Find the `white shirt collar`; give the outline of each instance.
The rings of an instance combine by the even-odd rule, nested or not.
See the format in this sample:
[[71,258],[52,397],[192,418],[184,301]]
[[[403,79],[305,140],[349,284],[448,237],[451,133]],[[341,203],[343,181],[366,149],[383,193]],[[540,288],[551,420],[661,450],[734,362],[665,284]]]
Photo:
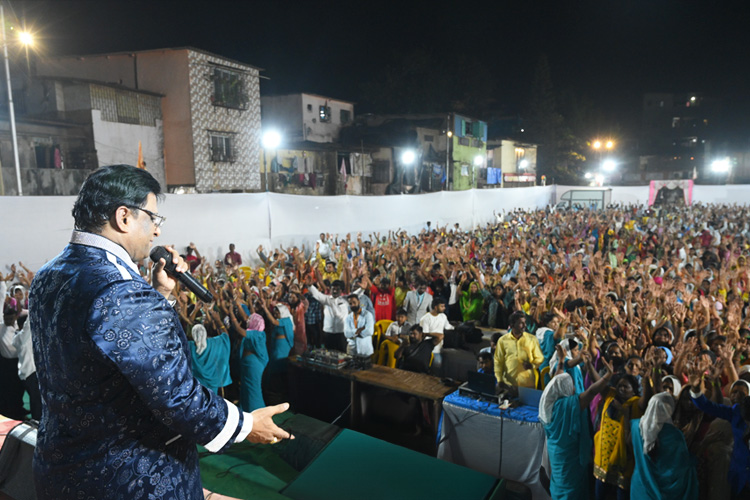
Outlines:
[[111,253],[122,261],[138,274],[139,272],[138,268],[124,248],[118,244],[102,236],[96,234],[74,230],[71,237],[70,243],[83,245],[101,249]]

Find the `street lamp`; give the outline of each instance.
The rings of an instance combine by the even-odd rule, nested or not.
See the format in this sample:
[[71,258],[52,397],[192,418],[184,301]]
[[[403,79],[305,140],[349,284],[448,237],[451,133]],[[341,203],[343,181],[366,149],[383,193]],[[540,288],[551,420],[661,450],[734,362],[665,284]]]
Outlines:
[[415,162],[416,156],[414,150],[410,149],[406,149],[401,155],[401,163],[402,165],[400,175],[400,193],[403,194],[403,188],[405,172],[405,166],[410,166]]
[[18,36],[20,41],[23,45],[27,47],[35,45],[34,44],[34,40],[33,36],[30,32],[25,31],[21,32],[20,32]]
[[402,164],[406,165],[410,165],[414,162],[415,158],[415,154],[414,151],[409,149],[410,150],[407,150],[402,153],[401,160]]
[[611,159],[606,159],[602,164],[602,168],[604,171],[611,172],[615,170],[616,166],[616,165],[615,161]]
[[599,150],[600,149],[602,145],[601,141],[597,140],[595,140],[592,145],[593,148],[597,150]]
[[528,167],[528,160],[524,159],[521,159],[519,163],[519,169],[524,170]]
[[268,160],[268,150],[274,150],[278,148],[281,143],[282,138],[280,133],[275,130],[269,130],[264,132],[262,136],[261,142],[264,149],[264,172],[266,193],[269,189],[268,172],[270,169],[270,163]]
[[727,156],[724,158],[715,160],[711,163],[712,171],[716,173],[728,173],[731,167],[730,160]]

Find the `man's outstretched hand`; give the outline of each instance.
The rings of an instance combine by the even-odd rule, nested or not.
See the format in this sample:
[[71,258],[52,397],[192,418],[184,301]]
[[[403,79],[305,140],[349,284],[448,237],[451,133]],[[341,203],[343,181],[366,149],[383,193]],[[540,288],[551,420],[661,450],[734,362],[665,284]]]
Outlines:
[[255,410],[251,413],[253,417],[253,424],[252,429],[247,438],[248,441],[261,444],[273,444],[284,439],[294,439],[293,435],[277,426],[272,420],[272,416],[286,411],[289,407],[289,403],[283,403],[278,405],[261,408]]

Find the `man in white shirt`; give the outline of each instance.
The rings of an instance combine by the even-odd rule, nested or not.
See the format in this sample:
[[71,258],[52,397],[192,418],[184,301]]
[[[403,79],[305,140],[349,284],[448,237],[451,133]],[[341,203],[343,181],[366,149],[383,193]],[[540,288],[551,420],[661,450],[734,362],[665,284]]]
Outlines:
[[438,297],[431,300],[431,311],[423,316],[419,323],[424,333],[425,338],[431,337],[439,339],[433,350],[433,359],[432,368],[433,372],[438,372],[442,363],[442,356],[443,338],[445,330],[452,330],[455,328],[449,322],[445,312],[446,307],[445,300]]
[[[2,386],[0,393],[0,414],[9,418],[17,420],[25,420],[27,413],[23,405],[24,386],[18,375],[18,356],[16,348],[12,343],[17,329],[17,311],[6,303],[3,312],[3,322],[0,326],[0,379]],[[0,287],[5,288],[4,283]]]
[[[322,294],[315,286],[310,285],[309,290],[315,300],[324,306],[324,319],[323,332],[325,347],[328,349],[346,352],[348,343],[344,333],[344,322],[350,311],[348,299],[341,295],[344,289],[344,283],[340,280],[335,280],[331,286],[331,295]],[[363,292],[361,288],[354,293],[359,295]]]
[[369,356],[373,354],[374,350],[372,342],[372,337],[374,329],[374,316],[368,311],[361,307],[358,294],[350,294],[347,299],[350,309],[350,313],[346,316],[344,326],[344,334],[348,342],[347,349],[347,354],[358,356]]
[[39,421],[41,418],[41,399],[35,365],[33,357],[32,335],[31,332],[30,321],[26,321],[22,329],[18,330],[13,339],[13,345],[16,349],[18,357],[18,377],[22,381],[27,393],[29,394],[31,414],[33,419]]

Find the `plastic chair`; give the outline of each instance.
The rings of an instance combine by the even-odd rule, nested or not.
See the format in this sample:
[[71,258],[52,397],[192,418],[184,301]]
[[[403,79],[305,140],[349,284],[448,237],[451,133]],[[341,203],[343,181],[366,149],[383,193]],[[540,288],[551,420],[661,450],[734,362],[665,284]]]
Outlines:
[[243,272],[244,276],[244,279],[246,282],[250,280],[252,276],[252,268],[248,266],[241,266],[240,265],[239,270]]
[[381,342],[378,354],[377,364],[387,366],[391,368],[396,368],[396,362],[395,353],[400,346],[398,344],[387,339],[386,339]]
[[541,370],[538,380],[538,382],[537,386],[538,386],[540,390],[544,390],[546,385],[546,379],[549,374],[550,370],[550,368],[551,367],[547,366]]
[[393,321],[391,320],[381,320],[376,322],[374,326],[373,341],[373,346],[375,355],[373,357],[373,362],[376,362],[381,340],[385,332]]
[[381,335],[381,336],[386,332],[388,328],[393,322],[392,320],[380,320],[375,323],[374,327],[375,331],[379,331]]
[[379,352],[381,333],[376,327],[373,332],[372,338],[373,346],[374,351],[371,357],[373,363],[377,363]]

